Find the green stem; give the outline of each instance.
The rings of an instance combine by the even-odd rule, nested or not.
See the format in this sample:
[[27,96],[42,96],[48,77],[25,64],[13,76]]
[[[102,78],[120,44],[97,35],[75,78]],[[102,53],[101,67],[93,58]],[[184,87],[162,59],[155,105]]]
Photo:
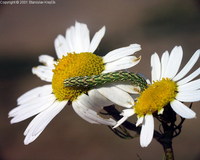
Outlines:
[[164,151],[165,155],[164,160],[174,160],[174,154],[173,150],[172,145],[167,147],[165,146],[163,146]]
[[66,87],[70,87],[74,86],[77,87],[92,88],[105,84],[115,82],[128,82],[136,86],[139,86],[142,92],[146,87],[147,89],[147,84],[146,80],[137,74],[131,73],[132,72],[117,71],[119,72],[114,72],[97,75],[88,76],[78,77],[73,77],[64,80],[64,86]]

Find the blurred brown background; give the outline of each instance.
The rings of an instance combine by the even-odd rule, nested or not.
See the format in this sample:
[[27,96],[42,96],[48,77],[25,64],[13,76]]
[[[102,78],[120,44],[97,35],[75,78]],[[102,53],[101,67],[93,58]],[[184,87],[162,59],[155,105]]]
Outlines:
[[[184,65],[194,52],[200,48],[200,1],[196,0],[153,0],[149,1],[141,0],[70,0],[55,0],[56,4],[52,5],[0,5],[0,160],[77,160],[81,159],[88,160],[121,160],[140,159],[144,160],[151,159],[158,160],[162,159],[163,154],[162,147],[154,139],[148,148],[141,148],[139,144],[139,138],[128,140],[121,139],[114,135],[107,127],[98,125],[93,125],[86,122],[76,115],[71,107],[66,107],[47,127],[37,140],[27,146],[23,145],[23,132],[31,119],[10,126],[7,116],[8,112],[16,106],[16,99],[25,92],[37,86],[46,84],[31,74],[31,67],[39,65],[38,56],[42,54],[48,54],[56,57],[53,43],[55,38],[59,34],[65,34],[65,29],[71,26],[77,21],[87,23],[92,35],[105,24],[106,28],[106,34],[96,53],[100,55],[105,55],[108,51],[134,43],[138,43],[142,45],[142,50],[137,54],[142,56],[142,61],[132,71],[144,73],[148,78],[150,75],[150,55],[155,52],[161,54],[166,50],[170,51],[176,45],[182,45],[184,52]],[[185,122],[181,135],[174,139],[174,146],[175,158],[179,160],[200,160],[200,145],[199,141],[200,131],[199,122],[200,106],[198,102],[193,105],[193,110],[197,112],[197,118]]]

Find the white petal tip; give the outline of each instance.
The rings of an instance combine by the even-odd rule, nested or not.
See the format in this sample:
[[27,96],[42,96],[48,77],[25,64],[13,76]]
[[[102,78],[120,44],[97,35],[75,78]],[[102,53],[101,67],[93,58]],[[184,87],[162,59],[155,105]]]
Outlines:
[[14,122],[10,121],[10,124],[14,124]]
[[143,147],[144,149],[144,147],[148,147],[149,144],[140,144],[142,148]]
[[136,123],[136,127],[137,127],[141,124],[143,123],[144,117],[138,117],[138,119]]
[[140,146],[143,147],[148,147],[148,145],[152,142],[150,141],[146,142],[140,142]]
[[32,142],[29,142],[24,140],[24,145],[27,145],[31,143]]
[[10,124],[12,124],[17,123],[15,119],[13,119],[15,118],[11,119]]
[[143,122],[142,127],[140,135],[140,145],[143,147],[147,147],[151,142],[153,138],[154,130],[154,120],[152,115],[145,115],[144,120],[144,124]]
[[196,113],[194,111],[192,114],[191,112],[189,116],[189,113],[187,117],[184,118],[189,119],[197,118]]
[[141,45],[139,44],[132,44],[129,46],[133,47],[136,47],[141,49]]
[[131,44],[130,47],[133,47],[135,49],[135,53],[136,52],[141,50],[141,45],[137,44]]
[[125,122],[123,121],[126,121],[128,117],[122,117],[116,124],[113,128],[113,129],[118,127],[119,126],[123,123]]
[[103,33],[104,32],[106,31],[106,27],[104,25],[102,28]]
[[196,117],[196,113],[192,110],[189,108],[184,104],[176,100],[175,100],[170,103],[170,104],[172,108],[176,113],[182,117],[187,119],[191,119]]
[[116,125],[111,128],[114,129],[120,126],[123,122],[121,123],[116,122],[118,123],[114,124]]

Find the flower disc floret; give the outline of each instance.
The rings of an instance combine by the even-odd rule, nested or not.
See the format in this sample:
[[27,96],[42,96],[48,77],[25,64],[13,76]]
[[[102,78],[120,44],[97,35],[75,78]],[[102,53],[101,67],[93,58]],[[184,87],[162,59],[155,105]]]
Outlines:
[[173,81],[168,78],[163,78],[162,80],[158,81],[155,82],[151,85],[145,90],[141,93],[140,97],[138,98],[136,103],[134,107],[135,111],[135,112],[139,117],[148,114],[152,114],[157,111],[159,111],[170,102],[175,99],[177,92],[177,86],[176,82]]
[[53,92],[58,100],[60,101],[67,100],[73,101],[74,100],[80,95],[87,92],[88,88],[67,87],[64,87],[63,81],[68,78],[72,77],[81,76],[86,76],[97,75],[101,73],[104,69],[103,59],[101,57],[89,52],[85,52],[83,53],[78,53],[80,54],[73,53],[69,53],[67,56],[63,56],[61,60],[60,58],[55,66],[55,69],[53,70],[54,74],[53,76],[52,83]]

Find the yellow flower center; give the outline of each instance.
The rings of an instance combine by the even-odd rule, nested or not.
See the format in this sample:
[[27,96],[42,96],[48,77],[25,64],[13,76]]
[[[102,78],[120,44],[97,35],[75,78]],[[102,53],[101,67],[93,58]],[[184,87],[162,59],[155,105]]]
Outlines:
[[63,56],[62,59],[58,60],[58,62],[55,66],[55,69],[53,70],[54,74],[53,76],[52,83],[53,92],[59,101],[68,100],[72,101],[76,99],[77,97],[83,93],[85,93],[90,89],[88,88],[66,87],[64,87],[63,81],[66,79],[73,77],[82,76],[86,76],[97,75],[101,73],[104,69],[104,65],[103,60],[101,57],[89,52],[86,52],[78,54],[74,53],[70,53],[66,56]]
[[136,103],[134,107],[136,113],[139,117],[147,114],[151,114],[157,111],[159,111],[171,101],[176,97],[177,91],[177,83],[167,78],[163,78],[162,80],[158,81],[155,82],[151,85],[145,90],[141,93],[140,97],[138,98]]

